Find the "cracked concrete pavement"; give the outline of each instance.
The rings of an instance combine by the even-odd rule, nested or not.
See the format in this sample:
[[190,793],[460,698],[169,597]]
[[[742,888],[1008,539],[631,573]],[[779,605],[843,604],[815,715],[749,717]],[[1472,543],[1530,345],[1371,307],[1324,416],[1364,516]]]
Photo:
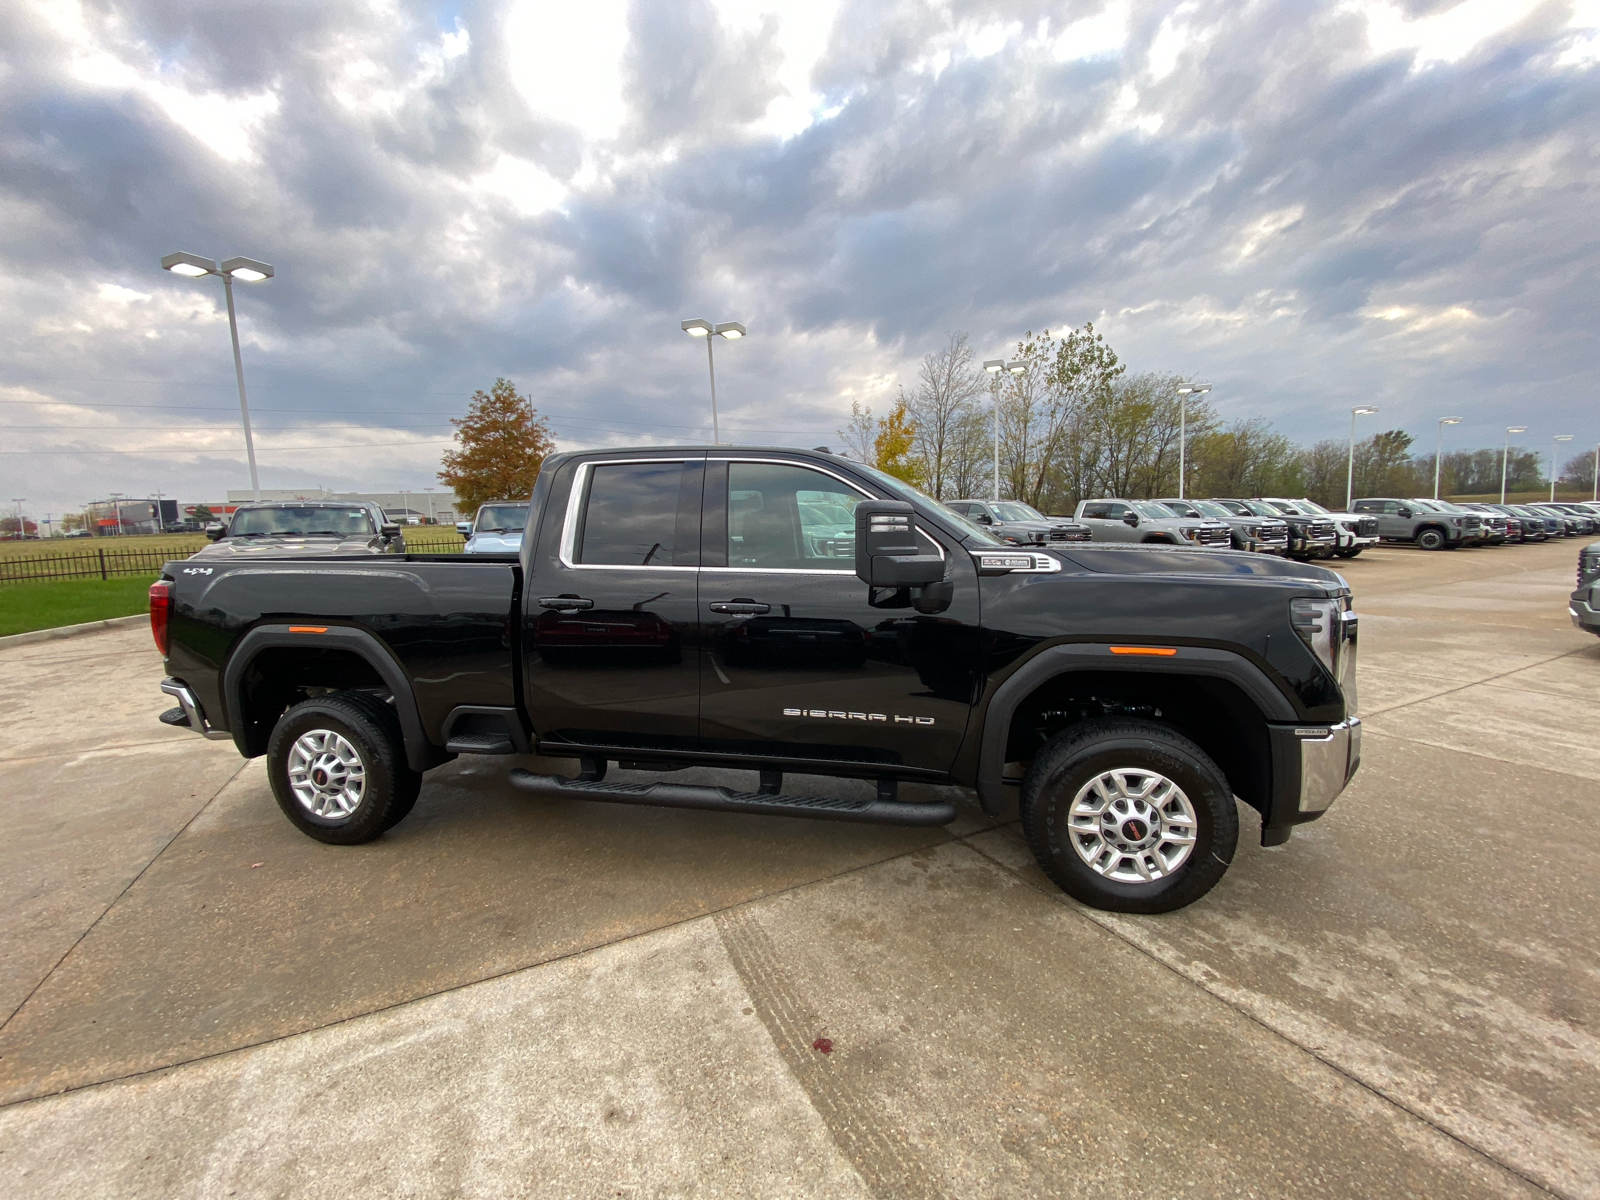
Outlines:
[[[414,816],[372,846],[329,848],[299,836],[276,811],[260,763],[156,722],[160,663],[143,629],[0,650],[0,799],[9,833],[0,850],[0,1194],[37,1196],[1171,1196],[1600,1196],[1600,968],[1595,844],[1581,834],[1600,771],[1593,735],[1600,642],[1571,628],[1565,612],[1576,542],[1435,554],[1385,547],[1344,565],[1362,615],[1363,772],[1326,818],[1270,851],[1254,845],[1252,813],[1232,870],[1210,897],[1158,919],[1099,914],[1066,900],[1034,866],[1012,821],[987,819],[968,802],[948,829],[905,830],[529,799],[504,784],[512,760],[459,761],[430,774]],[[867,785],[811,779],[815,790]]]

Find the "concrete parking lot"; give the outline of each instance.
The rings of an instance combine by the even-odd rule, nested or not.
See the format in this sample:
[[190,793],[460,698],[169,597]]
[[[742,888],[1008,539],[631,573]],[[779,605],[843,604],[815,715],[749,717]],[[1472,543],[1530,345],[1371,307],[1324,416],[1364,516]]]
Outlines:
[[0,949],[0,1193],[17,1196],[1450,1196],[1600,1196],[1600,845],[1593,815],[1600,773],[1600,641],[1571,628],[1565,610],[1578,543],[1439,553],[1382,547],[1346,564],[1361,621],[1362,773],[1328,816],[1270,851],[1256,846],[1251,812],[1232,871],[1208,898],[1167,917],[1116,917],[1074,905],[1037,872],[1012,821],[987,819],[970,803],[949,829],[910,830],[531,799],[505,785],[513,759],[460,760],[430,774],[414,816],[373,845],[337,849],[303,838],[277,812],[260,762],[158,724],[160,662],[142,628],[0,650]]

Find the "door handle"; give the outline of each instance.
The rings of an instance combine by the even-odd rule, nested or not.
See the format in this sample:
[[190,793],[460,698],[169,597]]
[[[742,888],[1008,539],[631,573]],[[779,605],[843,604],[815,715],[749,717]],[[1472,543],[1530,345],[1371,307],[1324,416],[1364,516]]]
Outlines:
[[771,604],[741,598],[730,601],[712,602],[708,605],[712,612],[722,614],[742,614],[757,615],[769,613],[771,609]]
[[549,609],[562,610],[585,610],[593,608],[593,600],[567,596],[541,598],[538,602],[541,607]]

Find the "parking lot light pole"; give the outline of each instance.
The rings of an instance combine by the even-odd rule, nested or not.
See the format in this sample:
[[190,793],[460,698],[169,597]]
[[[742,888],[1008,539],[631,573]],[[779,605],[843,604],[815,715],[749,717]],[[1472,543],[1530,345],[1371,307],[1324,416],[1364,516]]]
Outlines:
[[23,515],[22,505],[25,503],[26,498],[11,498],[16,507],[17,521],[17,536],[18,540],[25,540],[25,521]]
[[1506,503],[1507,485],[1507,472],[1510,435],[1526,432],[1526,427],[1506,427],[1506,434],[1502,460],[1502,483],[1500,495],[1500,501],[1502,505]]
[[1597,444],[1595,454],[1594,492],[1591,502],[1600,503],[1600,444]]
[[162,268],[192,279],[215,274],[223,280],[245,441],[254,501],[260,502],[260,488],[252,437],[232,287],[235,278],[251,283],[273,278],[275,271],[271,265],[252,259],[237,257],[218,263],[205,257],[184,252],[175,252],[161,258]]
[[994,359],[985,361],[983,365],[985,371],[995,378],[991,389],[994,427],[992,500],[998,502],[1000,498],[999,483],[1000,435],[999,412],[999,375],[1002,371],[1015,375],[1022,375],[1026,370],[1026,363],[1021,360]]
[[1557,474],[1556,460],[1558,448],[1561,443],[1573,441],[1573,435],[1555,435],[1553,439],[1551,454],[1550,489],[1550,502],[1554,504],[1555,498]]
[[1178,387],[1180,418],[1180,453],[1178,487],[1178,499],[1185,499],[1186,453],[1186,413],[1188,397],[1192,395],[1198,396],[1208,393],[1211,389],[1210,385],[1186,385]]
[[1433,499],[1438,501],[1440,489],[1440,477],[1442,454],[1442,437],[1444,425],[1460,424],[1463,420],[1458,417],[1445,417],[1438,420],[1438,440],[1436,448],[1436,455],[1434,489]]
[[1375,406],[1358,406],[1351,409],[1351,425],[1347,466],[1347,496],[1345,511],[1349,513],[1353,500],[1353,451],[1356,417],[1360,415],[1374,415],[1380,410]]
[[122,511],[120,502],[124,495],[123,493],[109,493],[112,500],[116,515],[118,532],[120,537],[123,533],[123,526]]
[[711,407],[713,426],[713,444],[720,444],[720,431],[716,400],[713,343],[714,336],[720,336],[729,340],[737,340],[747,335],[747,328],[738,322],[727,322],[714,324],[704,319],[691,319],[680,322],[680,328],[693,337],[705,338],[708,351],[708,366],[710,377]]

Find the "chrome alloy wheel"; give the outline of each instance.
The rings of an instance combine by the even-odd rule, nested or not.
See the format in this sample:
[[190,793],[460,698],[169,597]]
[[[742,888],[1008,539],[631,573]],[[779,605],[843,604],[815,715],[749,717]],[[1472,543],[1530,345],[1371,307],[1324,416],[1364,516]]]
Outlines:
[[339,733],[325,729],[315,729],[304,734],[295,741],[288,756],[287,775],[290,787],[299,802],[309,813],[320,818],[337,820],[349,816],[361,803],[365,790],[365,765],[355,747]]
[[1190,856],[1198,834],[1194,807],[1178,784],[1157,772],[1139,769],[1118,769],[1102,773],[1081,788],[1072,802],[1068,823],[1072,843],[1080,858],[1096,873],[1111,881],[1136,884],[1153,882],[1174,874]]

